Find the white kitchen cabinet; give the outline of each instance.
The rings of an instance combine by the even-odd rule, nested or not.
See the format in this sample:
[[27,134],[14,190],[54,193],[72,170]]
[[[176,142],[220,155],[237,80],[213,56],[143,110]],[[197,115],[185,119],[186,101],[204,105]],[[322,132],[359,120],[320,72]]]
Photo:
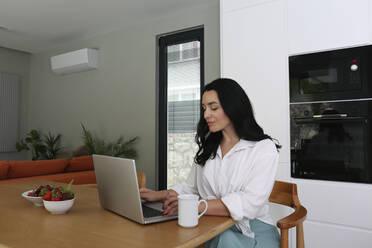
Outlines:
[[256,5],[258,5],[269,2],[275,1],[277,0],[231,0],[227,1],[223,0],[221,2],[220,0],[221,6],[221,11],[226,12],[234,11],[235,10],[240,10],[244,8],[249,7]]
[[[371,248],[372,240],[372,236],[370,231],[356,227],[343,226],[335,225],[331,223],[321,222],[313,222],[307,219],[304,223],[305,241],[305,247],[328,248],[347,248],[351,247],[360,248]],[[292,234],[292,244],[295,244],[295,234]],[[291,246],[293,248],[296,246]]]
[[372,205],[372,201],[371,197],[372,191],[372,185],[368,184],[337,182],[316,180],[296,179],[291,180],[297,184],[299,197],[302,204],[307,208],[308,212],[307,218],[304,223],[305,243],[305,247],[313,247],[326,248],[331,247],[346,248],[350,247],[365,248],[370,248],[372,243],[372,214],[370,210]]
[[289,51],[289,55],[328,50],[338,48],[342,48],[368,44],[370,41],[370,21],[369,17],[370,7],[370,0],[303,0],[287,0],[287,12]]
[[262,1],[262,3],[251,5],[247,7],[225,11],[223,7],[227,1],[221,1],[221,71],[223,77],[229,77],[235,79],[245,90],[251,100],[258,123],[263,127],[264,131],[273,137],[278,139],[283,147],[280,153],[280,162],[288,164],[288,172],[289,170],[289,144],[288,123],[289,119],[288,102],[287,54],[284,18],[284,6],[283,1]]

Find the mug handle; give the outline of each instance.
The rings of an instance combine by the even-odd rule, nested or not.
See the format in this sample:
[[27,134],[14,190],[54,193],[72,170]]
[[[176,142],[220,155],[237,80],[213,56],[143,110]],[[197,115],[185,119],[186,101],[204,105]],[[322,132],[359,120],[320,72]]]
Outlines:
[[199,201],[198,204],[199,206],[201,202],[204,202],[205,204],[205,208],[202,213],[198,215],[198,219],[203,215],[204,215],[208,208],[208,204],[206,200],[203,199]]

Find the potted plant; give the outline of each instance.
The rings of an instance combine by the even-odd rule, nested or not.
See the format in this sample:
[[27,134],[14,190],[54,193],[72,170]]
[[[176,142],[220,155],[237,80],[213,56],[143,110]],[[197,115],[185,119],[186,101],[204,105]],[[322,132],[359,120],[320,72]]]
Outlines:
[[42,135],[41,132],[33,128],[29,133],[27,133],[25,138],[16,143],[17,151],[28,150],[26,151],[31,151],[32,155],[32,160],[45,159],[55,159],[62,148],[60,144],[61,140],[61,134],[54,135],[49,132],[48,135]]
[[82,124],[81,123],[82,131],[82,138],[84,145],[78,148],[78,150],[74,152],[74,156],[95,154],[108,155],[118,157],[132,158],[134,159],[138,157],[137,151],[134,147],[135,143],[138,141],[139,137],[135,137],[125,141],[124,136],[121,135],[117,140],[111,142],[107,142],[103,139],[97,137]]

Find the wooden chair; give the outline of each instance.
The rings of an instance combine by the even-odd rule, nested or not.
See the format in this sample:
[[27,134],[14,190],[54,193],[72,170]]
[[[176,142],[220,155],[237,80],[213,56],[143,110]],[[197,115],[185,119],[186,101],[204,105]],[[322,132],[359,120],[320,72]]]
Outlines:
[[288,206],[295,209],[293,213],[277,221],[277,225],[281,231],[281,248],[288,248],[288,230],[291,228],[296,227],[296,238],[297,248],[304,248],[304,239],[303,222],[306,218],[307,212],[306,208],[302,206],[299,200],[297,193],[297,188],[296,184],[286,182],[277,181],[276,180],[271,194],[268,201],[275,203],[283,205]]
[[139,188],[143,188],[146,187],[146,174],[142,172],[137,172],[137,181],[138,179]]

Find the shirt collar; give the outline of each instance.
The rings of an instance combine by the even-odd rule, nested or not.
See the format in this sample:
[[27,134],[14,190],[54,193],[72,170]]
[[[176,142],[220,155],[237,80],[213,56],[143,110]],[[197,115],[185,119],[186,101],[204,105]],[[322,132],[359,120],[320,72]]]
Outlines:
[[[250,141],[242,139],[240,139],[239,142],[234,145],[228,153],[234,153],[238,151],[247,149],[253,147],[258,142],[254,141]],[[221,159],[222,157],[222,153],[220,145],[219,145],[217,150],[217,154]]]

